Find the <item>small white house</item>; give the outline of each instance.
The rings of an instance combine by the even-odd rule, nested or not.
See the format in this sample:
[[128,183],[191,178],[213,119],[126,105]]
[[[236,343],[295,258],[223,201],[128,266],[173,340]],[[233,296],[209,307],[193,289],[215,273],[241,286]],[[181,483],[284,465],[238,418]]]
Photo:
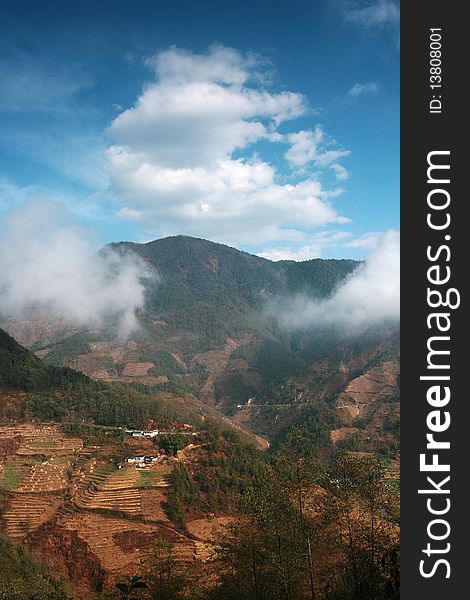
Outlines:
[[159,430],[153,430],[149,431],[143,432],[143,437],[149,438],[153,438],[152,439],[158,435],[159,434]]
[[132,456],[127,458],[127,462],[132,464],[143,463],[145,458],[145,456],[143,455],[135,455],[137,456]]
[[153,438],[155,437],[159,434],[159,430],[155,429],[155,430],[146,431],[140,430],[126,429],[125,432],[127,435],[131,435],[133,437],[138,437]]

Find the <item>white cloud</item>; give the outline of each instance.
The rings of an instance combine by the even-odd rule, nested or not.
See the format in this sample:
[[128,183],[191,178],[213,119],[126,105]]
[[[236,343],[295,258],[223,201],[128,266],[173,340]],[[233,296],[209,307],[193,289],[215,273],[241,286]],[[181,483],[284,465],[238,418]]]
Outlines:
[[370,82],[366,83],[357,83],[352,86],[348,93],[348,96],[355,99],[359,97],[364,95],[377,93],[379,89],[379,85],[375,82]]
[[330,194],[323,189],[319,181],[308,179],[295,184],[276,184],[272,167],[261,161],[247,161],[228,159],[218,161],[209,167],[170,169],[148,162],[142,157],[131,155],[124,149],[113,148],[109,167],[113,180],[113,185],[118,187],[121,200],[128,202],[118,213],[121,217],[130,219],[142,225],[157,228],[162,234],[185,233],[235,244],[252,242],[255,235],[258,243],[274,240],[289,240],[302,238],[300,228],[318,227],[333,223],[343,223],[349,220],[339,215],[329,201]]
[[[308,107],[304,95],[287,91],[273,92],[265,85],[262,59],[253,55],[244,55],[231,48],[211,46],[206,54],[196,54],[175,47],[159,53],[146,62],[155,71],[156,81],[147,84],[132,108],[124,111],[113,121],[106,133],[114,143],[106,151],[106,167],[111,179],[110,191],[121,206],[118,214],[162,235],[186,233],[235,244],[242,243],[302,239],[307,228],[347,222],[347,218],[338,214],[330,202],[340,189],[325,189],[316,175],[307,175],[293,183],[286,183],[276,169],[258,155],[252,145],[261,141],[269,144],[296,143],[278,132],[280,123],[308,114]],[[336,162],[348,152],[333,147],[330,139],[321,148],[317,147],[313,163],[318,168],[331,168],[343,180],[347,173]],[[325,139],[324,131],[318,128],[312,133]],[[294,151],[290,151],[301,157],[303,150]],[[296,158],[289,163],[296,167]]]
[[338,163],[332,163],[330,167],[333,171],[337,180],[342,181],[348,179],[350,174],[348,170],[345,167]]
[[291,145],[284,157],[294,166],[304,166],[310,162],[314,161],[317,154],[317,146],[323,141],[324,135],[323,130],[318,126],[312,131],[300,131],[288,134],[287,138]]
[[376,2],[360,3],[356,2],[348,3],[345,8],[344,15],[346,20],[353,23],[367,27],[379,27],[390,24],[394,25],[398,24],[400,17],[400,11],[398,3],[387,0],[379,0]]
[[344,331],[353,330],[382,322],[395,322],[399,320],[400,278],[399,272],[400,266],[399,253],[400,255],[399,232],[391,230],[381,236],[375,249],[370,253],[365,262],[344,281],[330,298],[323,301],[312,300],[304,297],[295,299],[286,309],[277,309],[277,315],[285,326],[295,328],[329,324],[341,327]]
[[344,244],[345,247],[352,248],[366,249],[370,250],[375,249],[382,235],[380,232],[367,232],[356,238]]
[[311,163],[318,168],[332,168],[338,179],[345,179],[348,175],[348,171],[336,161],[342,158],[349,155],[350,151],[338,149],[326,149],[335,142],[328,139],[322,127],[318,124],[314,130],[307,131],[303,130],[288,134],[287,139],[291,145],[285,155],[286,160],[295,167],[304,167]]
[[235,151],[262,139],[279,140],[281,136],[273,134],[272,127],[285,121],[305,114],[307,108],[304,96],[290,92],[270,93],[266,89],[246,86],[251,74],[252,59],[244,57],[234,49],[212,46],[207,55],[197,55],[175,47],[156,55],[150,62],[155,68],[157,82],[147,84],[134,106],[120,114],[108,129],[108,135],[122,146],[127,146],[159,165],[171,168],[197,167],[231,155]]
[[259,256],[275,262],[285,260],[304,261],[319,257],[318,250],[315,246],[306,245],[296,249],[291,247],[269,248],[257,253],[257,256]]
[[321,257],[325,248],[338,244],[351,236],[351,232],[333,231],[324,231],[314,235],[309,239],[308,243],[296,248],[289,246],[271,248],[267,248],[258,253],[258,256],[274,261],[286,260],[303,261]]
[[101,255],[95,255],[96,246],[87,231],[79,227],[61,203],[50,201],[30,202],[8,214],[0,240],[0,312],[5,316],[24,316],[31,308],[73,324],[95,326],[112,317],[119,321],[120,334],[126,337],[137,325],[136,311],[143,306],[144,290],[142,279],[148,275],[145,266],[135,258],[123,257],[111,251]]
[[173,47],[166,51],[161,52],[147,59],[146,63],[154,69],[157,77],[178,83],[188,83],[194,81],[216,82],[223,84],[235,84],[240,86],[246,83],[252,73],[248,72],[250,68],[260,66],[261,58],[251,54],[243,56],[235,49],[214,44],[205,55],[196,55],[183,49]]

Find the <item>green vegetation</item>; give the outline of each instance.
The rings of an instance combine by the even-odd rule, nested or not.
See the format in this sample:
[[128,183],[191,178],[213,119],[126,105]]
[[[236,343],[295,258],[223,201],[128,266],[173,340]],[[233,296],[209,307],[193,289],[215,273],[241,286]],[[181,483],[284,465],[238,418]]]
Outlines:
[[[160,391],[141,385],[128,385],[95,381],[83,374],[66,367],[58,367],[46,364],[0,329],[0,387],[10,388],[27,392],[26,396],[16,399],[16,406],[8,408],[8,417],[18,421],[31,419],[32,416],[42,421],[54,421],[68,424],[70,433],[74,433],[73,428],[79,424],[83,427],[93,423],[99,425],[138,428],[146,428],[149,421],[156,421],[170,424],[176,420],[199,426],[202,419],[208,417],[217,421],[220,417],[216,410],[204,405],[179,386],[170,383],[161,385],[168,391]],[[110,432],[100,433],[90,427],[86,437],[97,440],[100,435],[104,441],[109,441]]]
[[[220,550],[214,566],[220,577],[212,589],[203,589],[202,578],[214,565],[198,565],[199,590],[176,563],[171,542],[157,539],[142,561],[140,573],[99,596],[138,598],[207,600],[393,600],[398,598],[398,549],[396,483],[386,479],[384,466],[378,459],[353,453],[365,448],[393,457],[400,426],[395,413],[374,423],[378,435],[369,439],[370,416],[354,423],[359,430],[332,447],[330,432],[342,425],[334,403],[348,381],[384,361],[397,359],[398,349],[393,332],[386,339],[380,329],[346,340],[328,327],[292,332],[282,331],[263,310],[268,302],[301,294],[317,298],[326,298],[357,265],[354,261],[273,262],[209,242],[179,236],[142,245],[114,244],[118,252],[136,252],[157,270],[160,282],[148,281],[145,307],[139,317],[144,324],[127,359],[155,363],[150,376],[167,375],[170,381],[155,386],[110,384],[96,381],[63,366],[65,360],[90,352],[91,337],[80,332],[48,345],[47,365],[0,330],[0,387],[13,389],[7,400],[8,419],[60,422],[64,432],[82,437],[84,444],[104,446],[111,460],[93,474],[100,482],[129,451],[124,442],[124,432],[111,426],[169,429],[176,422],[189,422],[204,430],[195,441],[182,435],[160,435],[154,443],[173,458],[191,441],[195,443],[169,475],[165,511],[178,530],[187,532],[185,522],[209,515],[241,517],[226,539],[217,540]],[[0,597],[23,600],[26,580],[36,598],[68,598],[57,585],[13,545],[6,547],[0,543]],[[189,394],[201,389],[209,371],[214,378],[214,404],[228,412],[255,395],[254,407],[239,415],[256,420],[256,428],[270,437],[271,450],[262,454],[226,425],[221,427],[218,413]],[[22,476],[18,466],[7,460],[0,484],[7,490],[15,490]],[[140,471],[139,487],[152,487],[157,476],[154,472]],[[137,520],[141,518],[106,509],[94,509],[97,513]],[[223,350],[229,336],[234,340],[232,355]],[[117,364],[109,358],[109,365],[120,373],[126,361]],[[112,325],[98,340],[112,339]],[[215,349],[222,350],[200,357],[194,355]],[[166,535],[176,537],[166,521]]]
[[162,414],[162,404],[158,399],[132,390],[122,385],[96,382],[85,377],[80,381],[72,381],[55,390],[54,396],[48,391],[30,394],[25,404],[25,409],[41,420],[50,420],[61,421],[65,418],[72,420],[90,419],[97,424],[116,426],[145,427],[148,419],[155,418]]
[[173,545],[169,542],[161,538],[156,538],[153,542],[151,548],[145,552],[141,562],[141,571],[149,585],[152,600],[175,600],[179,598],[183,598],[188,587],[188,583],[184,575],[178,567],[173,554]]
[[244,498],[245,515],[240,523],[232,527],[231,534],[223,541],[220,557],[225,569],[220,585],[206,596],[214,600],[295,599],[376,600],[399,599],[398,558],[398,535],[394,522],[396,517],[397,501],[395,490],[385,481],[383,467],[377,459],[341,454],[329,468],[322,468],[309,457],[301,457],[294,446],[285,446],[275,462],[259,474]]
[[10,336],[4,330],[0,329],[0,386],[10,387],[28,391],[40,391],[85,381],[89,378],[70,369],[51,366],[47,366],[37,357],[19,344]]
[[[112,249],[123,254],[131,252],[140,256],[155,268],[164,284],[157,282],[148,284],[145,311],[149,319],[162,319],[169,327],[190,331],[192,335],[185,339],[187,350],[200,351],[224,342],[227,336],[234,336],[239,331],[248,329],[270,336],[270,327],[259,314],[267,299],[301,293],[316,297],[325,297],[331,293],[340,281],[357,267],[358,263],[350,260],[334,261],[315,260],[298,263],[291,261],[272,262],[220,244],[184,236],[177,236],[157,240],[146,244],[138,244],[125,242],[111,245]],[[161,337],[161,332],[154,332]]]
[[[219,577],[215,584],[205,586],[200,574],[204,566],[195,562],[191,570],[177,562],[171,541],[157,538],[141,560],[140,573],[148,587],[150,598],[170,600],[343,600],[399,600],[399,538],[396,524],[398,512],[397,487],[385,479],[385,465],[376,458],[341,453],[329,465],[320,465],[310,453],[305,453],[301,432],[296,431],[276,455],[258,466],[256,474],[241,496],[240,519],[230,526],[226,536],[219,539],[216,561],[213,565]],[[176,470],[173,481],[180,491],[183,504],[191,501],[194,490],[185,466]]]
[[[184,236],[176,236],[142,244],[126,243],[112,244],[112,249],[122,254],[133,253],[143,258],[156,271],[156,277],[146,280],[145,305],[138,317],[143,326],[135,335],[137,346],[135,360],[154,363],[149,376],[167,376],[170,380],[151,387],[135,386],[134,391],[159,398],[160,405],[134,397],[128,398],[136,407],[135,414],[128,414],[126,392],[115,387],[112,394],[95,388],[93,395],[99,398],[100,407],[86,398],[81,410],[75,399],[56,398],[49,393],[50,388],[67,386],[70,375],[57,368],[65,359],[87,354],[92,340],[113,340],[113,323],[106,323],[101,332],[77,332],[47,346],[49,353],[46,360],[56,366],[56,370],[38,375],[37,364],[28,366],[21,381],[12,386],[35,393],[31,403],[24,408],[40,419],[65,420],[71,410],[74,417],[101,423],[143,426],[146,418],[158,415],[187,420],[180,404],[161,401],[164,394],[182,397],[190,394],[215,404],[225,415],[233,415],[238,404],[245,404],[248,398],[256,396],[256,404],[293,404],[291,380],[302,381],[312,361],[331,356],[331,361],[310,388],[311,395],[329,385],[328,379],[344,351],[345,362],[384,340],[384,330],[372,330],[346,341],[340,333],[327,326],[286,332],[265,309],[284,301],[288,308],[291,299],[300,295],[309,298],[325,298],[332,294],[340,282],[357,268],[359,262],[348,260],[279,261],[275,263],[223,245]],[[240,344],[223,367],[224,356],[211,358],[216,364],[213,390],[201,392],[212,365],[194,355],[211,350],[223,350],[228,336]],[[251,422],[247,425],[273,439],[272,433],[291,424],[286,412],[278,427],[272,428],[269,407],[261,411],[256,423]],[[107,359],[101,353],[97,359],[97,367],[121,373],[126,361]],[[201,414],[191,397],[184,411],[193,415],[193,423]],[[11,379],[8,367],[3,378],[6,386]]]
[[162,434],[157,436],[154,440],[156,446],[162,450],[164,450],[167,455],[172,456],[177,456],[178,451],[184,448],[188,444],[186,436],[179,434]]
[[143,488],[151,486],[158,480],[158,476],[155,472],[151,471],[144,471],[142,470],[138,472],[141,480],[141,484],[139,487]]
[[156,366],[149,371],[149,375],[156,376],[165,375],[170,376],[176,374],[185,373],[186,369],[175,359],[169,351],[160,348],[154,349],[145,347],[141,355],[141,360],[145,362],[153,362]]
[[25,475],[28,471],[30,467],[41,461],[36,458],[27,458],[25,457],[20,461],[8,459],[4,462],[3,471],[0,475],[0,488],[9,491],[16,489]]
[[0,537],[0,600],[41,600],[71,600],[71,598],[57,581],[53,580],[47,573],[43,566],[36,562],[24,548]]
[[213,422],[200,438],[202,445],[199,453],[192,461],[191,474],[183,463],[176,466],[169,478],[170,486],[167,499],[166,510],[169,517],[181,530],[185,530],[186,515],[192,511],[219,513],[234,513],[238,511],[241,496],[247,490],[259,467],[265,460],[265,456],[252,446],[243,441],[237,433],[231,430],[222,430]]
[[84,354],[87,354],[90,350],[88,335],[82,332],[78,332],[67,337],[61,340],[45,346],[33,346],[32,351],[45,350],[49,350],[45,359],[50,365],[63,366],[64,362],[64,359],[72,359]]
[[[290,350],[288,343],[269,338],[263,339],[235,351],[232,355],[232,360],[241,359],[247,361],[251,368],[256,370],[261,377],[265,389],[272,389],[289,375],[298,371],[306,364],[301,357]],[[235,372],[216,383],[216,397],[218,401],[228,397],[235,403],[243,403],[251,396],[256,396],[259,391],[243,382],[243,372]]]
[[17,468],[15,464],[7,461],[4,465],[4,469],[2,474],[0,477],[0,487],[8,491],[14,490],[20,483],[23,475]]
[[323,401],[318,402],[306,407],[297,418],[293,420],[293,425],[282,431],[276,436],[273,447],[278,448],[281,443],[285,442],[286,438],[294,433],[299,436],[302,452],[305,454],[319,449],[332,451],[332,445],[330,433],[337,425],[337,420],[336,411],[333,404]]
[[198,507],[200,500],[187,468],[184,464],[178,464],[172,472],[169,477],[170,486],[166,503],[165,508],[168,516],[178,528],[184,531],[186,530],[185,515],[185,511],[194,507]]
[[142,580],[141,576],[133,576],[131,577],[125,577],[123,582],[116,583],[116,587],[120,593],[120,597],[123,599],[128,599],[132,597],[135,590],[146,589],[148,586]]
[[[85,375],[68,368],[48,365],[20,345],[4,331],[0,329],[0,386],[15,388],[30,393],[18,408],[17,418],[25,418],[28,414],[44,421],[62,421],[79,422],[85,420],[90,420],[98,424],[116,426],[145,427],[149,419],[156,419],[162,417],[173,418],[176,413],[173,403],[154,394],[145,393],[121,384],[111,384],[94,381]],[[186,414],[188,419],[192,417]]]
[[265,340],[254,349],[253,365],[260,373],[264,381],[269,382],[276,382],[285,378],[287,375],[297,371],[306,364],[300,357],[278,342],[271,340]]
[[125,438],[125,431],[120,429],[102,428],[90,425],[79,423],[64,422],[61,426],[63,432],[68,435],[78,436],[82,438],[84,446],[113,444],[122,445]]
[[236,431],[221,431],[214,427],[207,431],[203,440],[206,445],[195,470],[194,481],[204,505],[212,512],[235,512],[238,508],[239,498],[245,491],[255,475],[259,466],[264,460],[264,455],[252,446],[244,442]]

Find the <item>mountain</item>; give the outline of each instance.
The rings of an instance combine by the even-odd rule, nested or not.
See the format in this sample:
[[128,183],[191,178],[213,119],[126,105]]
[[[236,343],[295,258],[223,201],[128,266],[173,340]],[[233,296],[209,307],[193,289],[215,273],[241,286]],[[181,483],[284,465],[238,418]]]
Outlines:
[[[157,392],[187,396],[230,417],[241,426],[268,437],[272,442],[281,441],[292,424],[312,417],[320,402],[328,414],[329,430],[342,430],[332,437],[343,441],[356,434],[357,424],[366,425],[374,419],[377,427],[395,427],[396,415],[384,417],[384,408],[367,409],[364,394],[352,394],[351,389],[373,388],[391,398],[391,405],[397,406],[398,332],[394,327],[380,327],[346,337],[332,327],[307,328],[291,331],[280,327],[270,308],[300,296],[320,299],[329,297],[341,282],[359,266],[359,262],[348,260],[270,261],[224,245],[185,236],[176,236],[141,244],[126,242],[112,244],[106,248],[123,255],[136,255],[145,262],[151,275],[145,282],[145,305],[138,315],[140,327],[127,341],[119,340],[112,320],[98,329],[76,328],[38,318],[27,321],[10,321],[4,324],[7,330],[52,365],[67,365],[97,380],[139,385]],[[376,367],[385,361],[386,367]],[[352,403],[357,407],[346,409]]]
[[[5,322],[8,332],[0,329],[0,532],[0,579],[8,597],[26,598],[37,591],[40,598],[109,598],[129,584],[131,575],[141,575],[155,597],[195,597],[209,599],[282,597],[286,582],[278,565],[279,555],[293,576],[290,597],[311,598],[313,564],[315,597],[348,597],[350,589],[359,589],[361,597],[397,597],[398,547],[399,409],[399,333],[397,327],[384,325],[347,333],[326,325],[289,330],[281,326],[269,308],[299,295],[325,299],[359,265],[353,261],[272,262],[220,245],[183,236],[142,244],[113,244],[115,252],[141,256],[152,275],[145,281],[145,303],[138,315],[139,327],[128,340],[120,338],[113,318],[94,328],[79,327],[33,312],[28,319]],[[143,436],[142,429],[153,429],[154,439]],[[254,567],[259,584],[252,585]]]
[[[121,384],[96,381],[67,367],[47,365],[0,328],[0,597],[26,599],[32,597],[68,600],[72,598],[91,598],[104,587],[113,588],[117,578],[134,573],[136,553],[151,550],[154,539],[164,539],[174,544],[182,564],[192,564],[208,554],[204,542],[210,542],[213,529],[228,523],[237,510],[240,494],[247,488],[264,456],[256,447],[256,439],[193,397],[158,392],[146,393]],[[154,438],[143,436],[140,431],[129,432],[128,427],[153,430]],[[146,456],[148,460],[137,468],[133,461],[136,454]]]
[[[120,253],[134,253],[143,258],[160,276],[160,284],[150,288],[147,306],[153,315],[181,324],[189,311],[204,311],[204,306],[212,308],[210,316],[216,319],[217,326],[238,328],[249,319],[250,311],[263,309],[267,298],[305,293],[317,297],[324,297],[331,293],[338,283],[359,265],[355,260],[312,260],[301,263],[290,261],[273,262],[224,245],[185,236],[176,236],[153,241],[145,244],[123,243],[111,244],[110,248]],[[238,319],[241,315],[242,324]]]
[[245,440],[261,447],[266,445],[262,439],[243,431],[242,427],[221,416],[218,412],[189,394],[183,392],[179,394],[161,391],[146,392],[119,383],[98,381],[68,367],[49,365],[22,346],[0,328],[0,423],[26,422],[32,420],[61,422],[68,425],[81,424],[87,426],[96,425],[100,426],[146,428],[156,426],[178,430],[186,423],[197,427],[208,421],[215,424],[222,430],[235,430],[242,433]]
[[284,440],[293,426],[301,427],[304,435],[316,446],[326,451],[344,449],[364,451],[391,457],[396,456],[399,446],[400,401],[399,392],[400,355],[398,332],[393,329],[382,329],[351,339],[344,339],[327,350],[320,358],[310,361],[302,368],[295,371],[276,383],[267,387],[237,408],[232,417],[237,422],[252,429],[278,443]]

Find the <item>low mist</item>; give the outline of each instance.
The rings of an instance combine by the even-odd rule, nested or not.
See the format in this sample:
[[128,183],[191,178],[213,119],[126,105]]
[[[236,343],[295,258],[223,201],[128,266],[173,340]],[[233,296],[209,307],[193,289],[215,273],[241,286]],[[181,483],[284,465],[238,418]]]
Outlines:
[[400,312],[400,250],[399,233],[391,229],[379,238],[376,248],[370,253],[365,262],[342,282],[330,298],[323,300],[313,300],[304,296],[298,297],[289,301],[283,301],[282,305],[272,305],[269,311],[285,328],[294,329],[316,326],[336,326],[346,333],[352,333],[370,326],[398,323]]
[[125,338],[138,327],[137,312],[144,304],[144,280],[149,274],[143,262],[136,257],[120,255],[109,249],[96,253],[99,246],[89,230],[79,226],[63,204],[52,201],[37,201],[8,213],[0,233],[0,313],[5,317],[26,319],[31,310],[49,317],[59,318],[71,324],[92,327],[99,326],[111,319],[118,322],[119,336]]

